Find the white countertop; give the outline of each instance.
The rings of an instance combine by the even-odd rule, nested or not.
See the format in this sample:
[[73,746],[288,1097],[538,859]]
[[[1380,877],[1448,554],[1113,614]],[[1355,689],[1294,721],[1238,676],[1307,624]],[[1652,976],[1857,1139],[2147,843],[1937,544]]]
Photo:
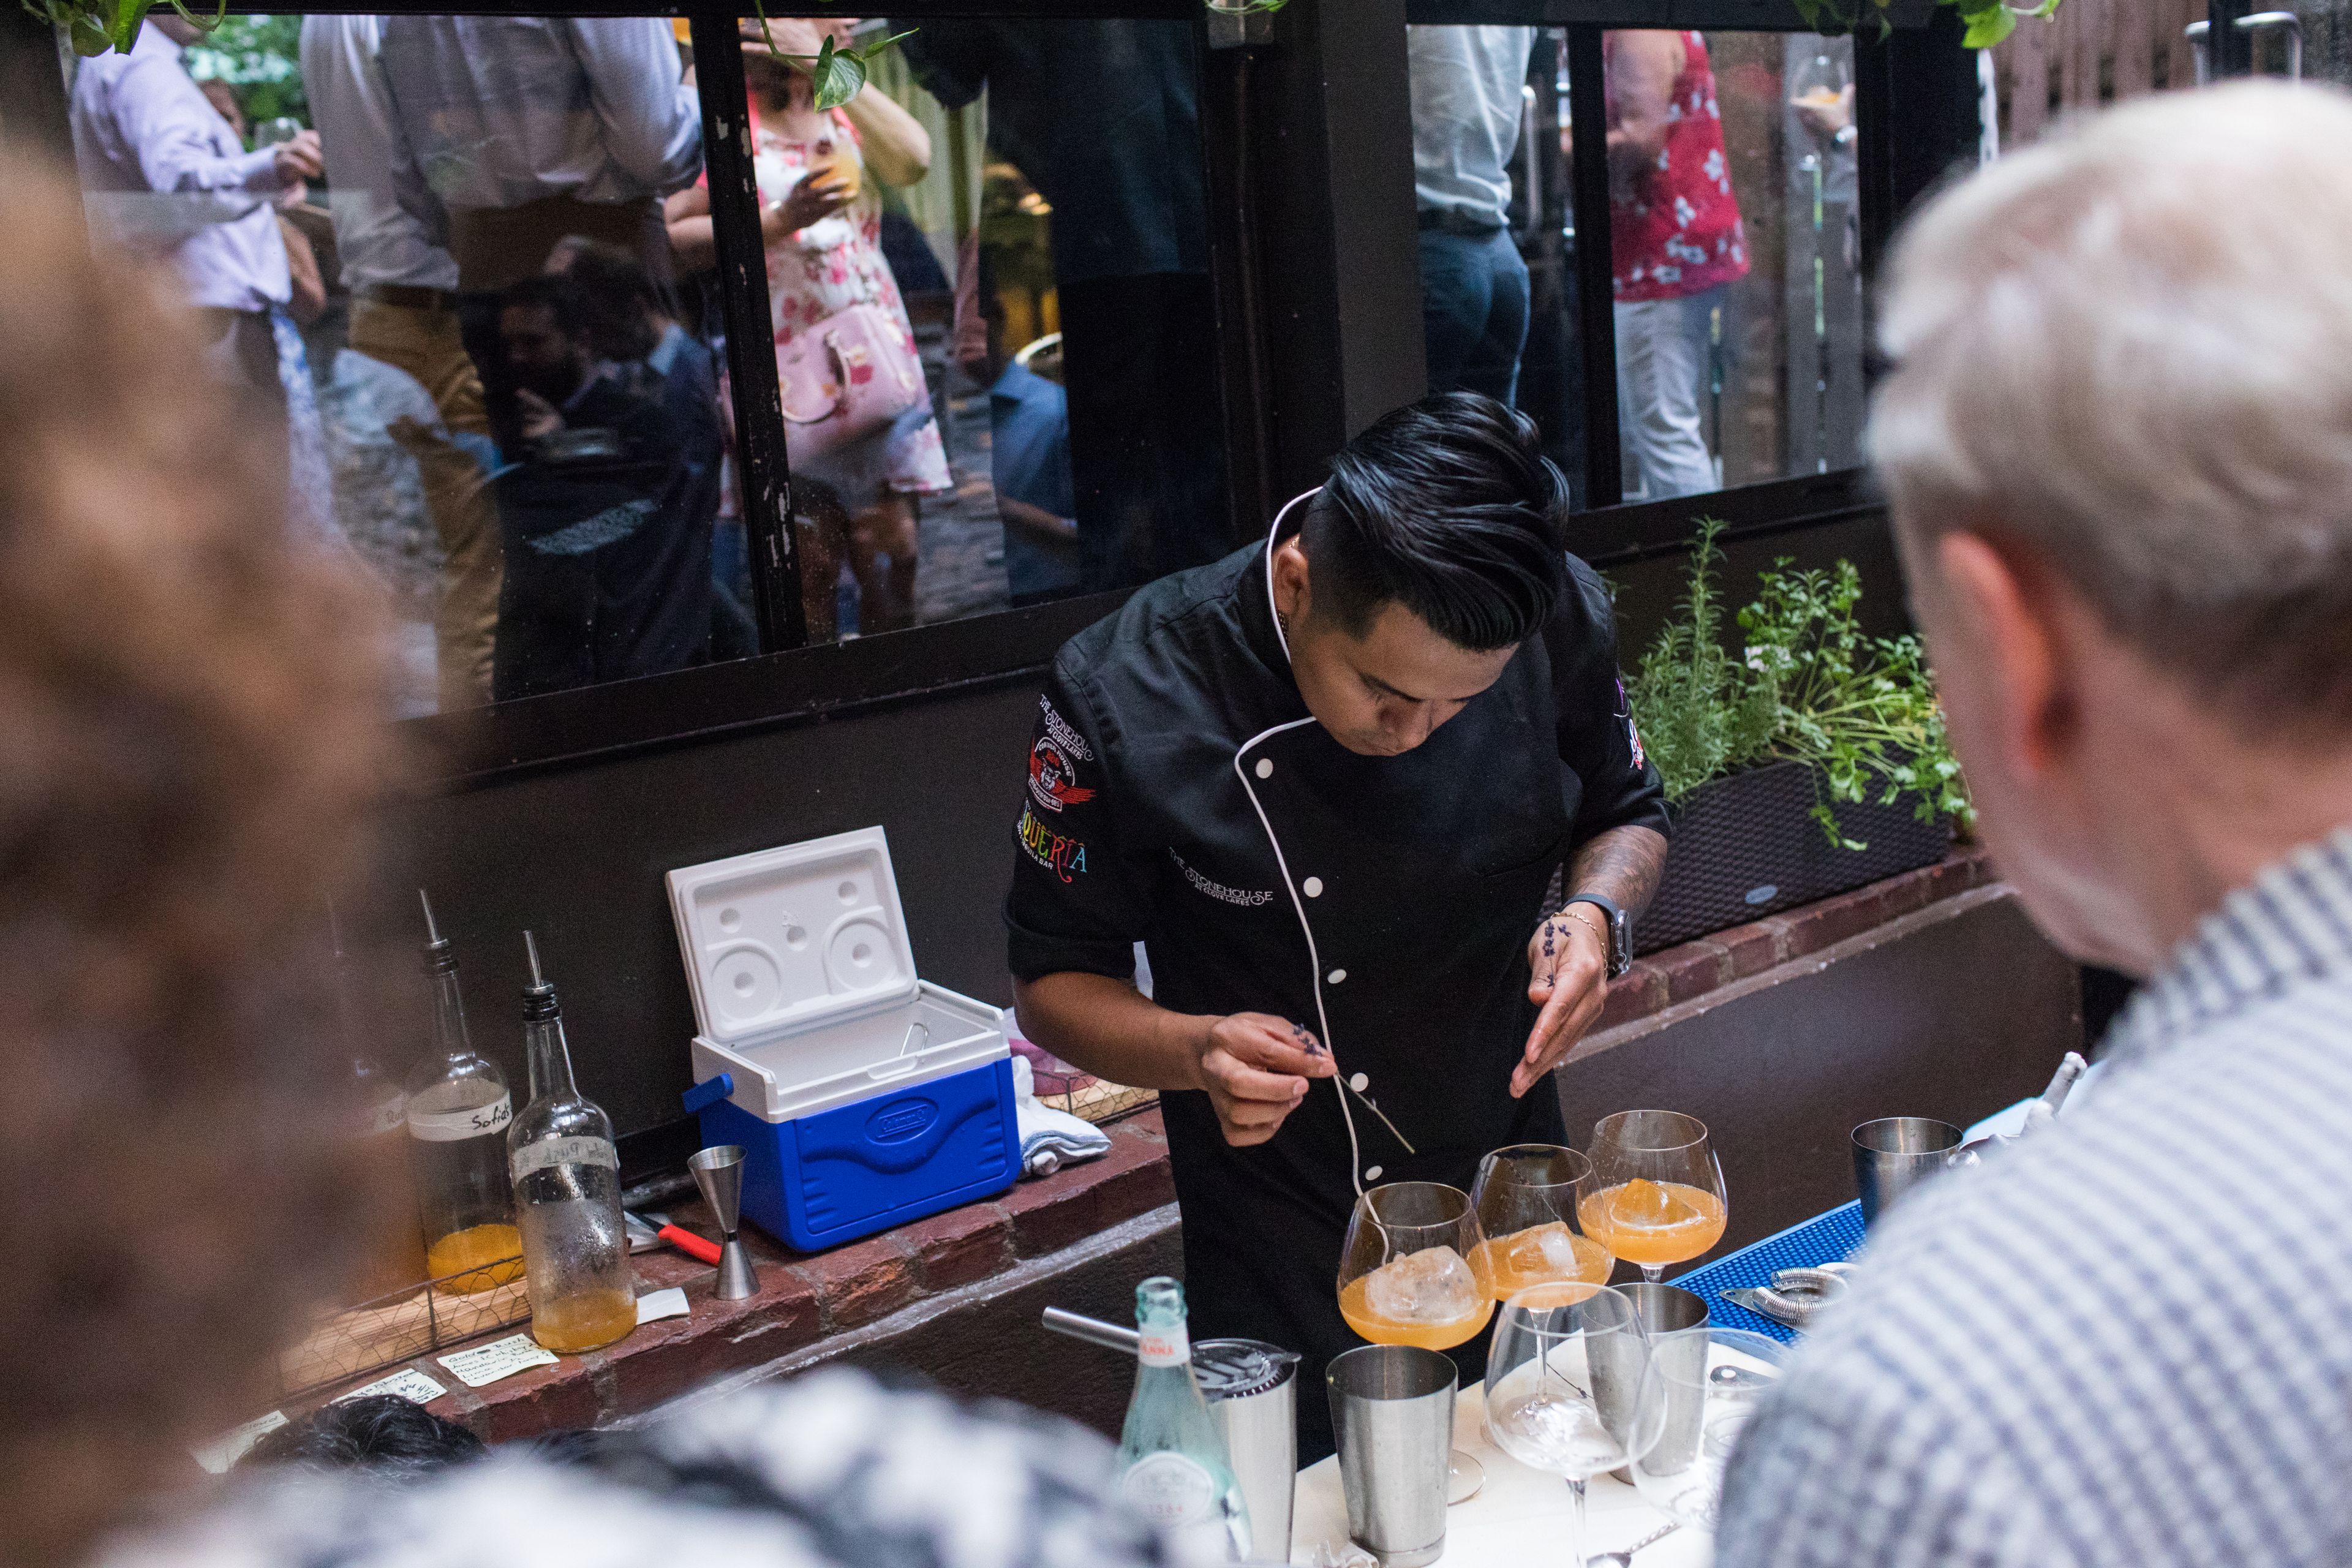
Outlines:
[[[1442,1563],[1456,1568],[1572,1568],[1567,1531],[1573,1503],[1564,1479],[1527,1467],[1496,1448],[1484,1429],[1484,1386],[1475,1383],[1460,1389],[1456,1396],[1454,1447],[1476,1458],[1486,1471],[1486,1484],[1476,1496],[1450,1509]],[[1347,1517],[1336,1456],[1300,1471],[1295,1494],[1292,1562],[1311,1563],[1320,1544],[1340,1552],[1347,1548]],[[1603,1475],[1589,1482],[1586,1553],[1625,1550],[1668,1521],[1632,1488]],[[1707,1568],[1713,1558],[1711,1535],[1685,1526],[1644,1549],[1633,1559],[1633,1568]],[[1714,1361],[1727,1359],[1719,1347]]]

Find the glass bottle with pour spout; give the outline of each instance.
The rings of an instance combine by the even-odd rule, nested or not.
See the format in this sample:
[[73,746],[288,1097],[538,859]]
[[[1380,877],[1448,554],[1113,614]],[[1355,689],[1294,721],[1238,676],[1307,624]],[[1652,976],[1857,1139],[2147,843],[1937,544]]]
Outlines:
[[575,1354],[614,1342],[636,1326],[636,1305],[620,1194],[617,1154],[607,1114],[580,1095],[575,1085],[555,989],[542,976],[534,937],[525,931],[532,978],[522,1003],[532,1100],[507,1131],[507,1146],[531,1302],[533,1336],[546,1350]]
[[1138,1378],[1123,1427],[1118,1458],[1120,1493],[1129,1507],[1149,1521],[1175,1535],[1185,1559],[1240,1560],[1247,1556],[1250,1539],[1246,1510],[1223,1434],[1193,1376],[1182,1285],[1171,1278],[1153,1277],[1137,1287]]
[[496,1066],[474,1051],[468,1039],[453,947],[436,930],[429,902],[420,889],[427,934],[424,963],[433,994],[432,1047],[411,1078],[405,1113],[427,1271],[441,1289],[470,1294],[511,1282],[522,1275],[521,1246],[507,1166],[506,1131],[513,1118],[509,1085]]

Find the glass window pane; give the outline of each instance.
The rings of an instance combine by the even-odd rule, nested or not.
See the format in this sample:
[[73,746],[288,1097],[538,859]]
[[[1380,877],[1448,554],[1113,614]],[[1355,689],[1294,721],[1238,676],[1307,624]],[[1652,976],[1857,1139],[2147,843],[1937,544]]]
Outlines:
[[[1181,21],[825,21],[747,24],[745,47],[773,316],[812,641],[873,633],[1145,581],[1233,548],[1204,214],[1195,28]],[[868,89],[843,110],[816,111],[806,76],[778,56],[813,52],[825,30],[844,41],[873,38],[886,28],[915,35],[878,59]]]
[[384,586],[404,639],[404,713],[429,712],[668,670],[756,651],[717,367],[721,326],[706,293],[675,263],[664,203],[693,189],[702,170],[701,120],[679,29],[663,18],[236,16],[205,39],[167,13],[150,20],[132,54],[81,61],[72,92],[76,147],[99,234],[152,255],[177,275],[228,379],[286,438],[290,498],[298,521],[359,558]]
[[1567,145],[1567,79],[1562,30],[1506,26],[1412,26],[1408,39],[1425,352],[1432,391],[1471,390],[1512,402],[1538,423],[1549,453],[1580,495],[1584,474],[1583,396]]
[[1851,40],[1802,34],[1622,30],[1605,35],[1613,293],[1626,499],[1652,500],[1852,466],[1859,461],[1864,356]]

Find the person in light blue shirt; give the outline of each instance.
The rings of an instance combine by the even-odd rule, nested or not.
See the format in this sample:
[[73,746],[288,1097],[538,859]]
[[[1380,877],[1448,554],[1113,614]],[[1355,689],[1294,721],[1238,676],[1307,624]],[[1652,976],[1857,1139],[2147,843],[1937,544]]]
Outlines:
[[1426,353],[1431,392],[1471,390],[1509,404],[1514,396],[1530,309],[1528,272],[1507,227],[1513,189],[1509,163],[1517,150],[1523,120],[1523,95],[1537,29],[1523,26],[1417,26],[1407,28]]
[[[992,479],[1004,535],[1005,570],[1011,603],[1016,606],[1079,589],[1083,578],[1070,454],[1067,392],[1064,386],[1015,358],[990,387],[992,434]],[[1057,343],[1040,354],[1049,368],[1058,367]]]
[[1808,1335],[1741,1435],[1729,1463],[1716,1545],[1718,1568],[2335,1568],[2352,1560],[2352,184],[2342,173],[2352,105],[2337,89],[2245,82],[2133,101],[2002,159],[1931,204],[1896,246],[1878,323],[1890,371],[1876,384],[1869,442],[1983,840],[2035,922],[2068,954],[2147,980],[2103,1044],[2101,1081],[2075,1091],[2062,1120],[1920,1191],[1874,1227],[1847,1296]]

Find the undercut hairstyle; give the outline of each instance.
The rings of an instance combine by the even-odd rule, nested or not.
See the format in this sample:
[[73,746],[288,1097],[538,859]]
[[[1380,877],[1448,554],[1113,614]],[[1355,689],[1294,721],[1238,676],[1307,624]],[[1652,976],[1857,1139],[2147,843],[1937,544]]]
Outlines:
[[1311,611],[1359,637],[1383,606],[1398,603],[1455,647],[1481,652],[1515,646],[1536,633],[1549,616],[1565,587],[1564,525],[1569,507],[1568,488],[1557,468],[1542,456],[1538,428],[1528,417],[1481,394],[1460,392],[1430,396],[1383,416],[1347,444],[1332,462],[1328,481],[1306,509],[1300,537],[1308,562]]
[[2159,96],[2086,119],[1960,183],[1923,212],[1895,246],[1882,316],[1882,347],[1895,365],[1876,392],[1869,441],[1904,542],[1916,558],[1943,532],[1968,530],[2038,551],[2116,635],[2209,709],[2251,729],[2321,738],[2352,730],[2352,187],[2341,166],[2352,139],[2352,100],[2335,88],[2262,82]]

